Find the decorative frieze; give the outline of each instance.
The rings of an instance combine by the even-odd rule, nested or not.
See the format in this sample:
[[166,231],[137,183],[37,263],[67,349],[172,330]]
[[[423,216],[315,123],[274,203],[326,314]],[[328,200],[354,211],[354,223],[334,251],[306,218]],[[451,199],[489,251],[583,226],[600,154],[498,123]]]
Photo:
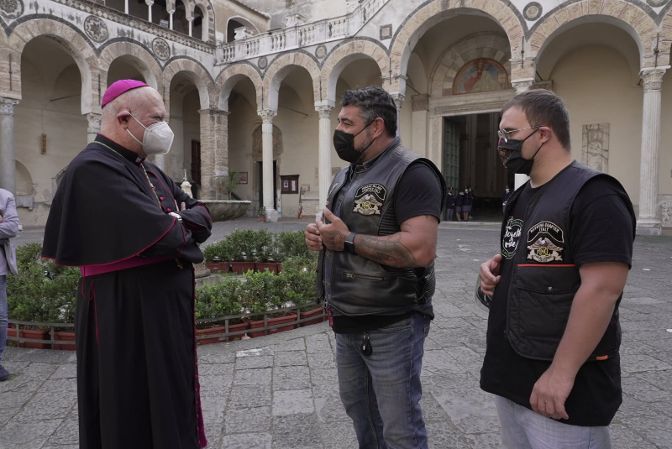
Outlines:
[[84,22],[84,30],[88,37],[92,39],[94,42],[101,43],[105,41],[109,38],[109,34],[106,23],[98,17],[93,15],[89,15]]
[[15,19],[19,17],[23,14],[24,9],[24,5],[22,0],[0,0],[0,16],[5,19]]

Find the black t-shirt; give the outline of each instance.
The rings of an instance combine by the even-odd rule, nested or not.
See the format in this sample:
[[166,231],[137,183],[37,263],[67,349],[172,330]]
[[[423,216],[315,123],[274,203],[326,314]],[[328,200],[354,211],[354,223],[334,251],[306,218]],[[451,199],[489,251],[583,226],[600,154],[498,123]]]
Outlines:
[[[397,220],[399,224],[411,218],[424,215],[431,215],[440,220],[442,193],[442,186],[437,174],[428,166],[423,163],[411,163],[399,180],[396,187],[393,201]],[[333,316],[333,328],[336,333],[348,333],[379,328],[403,319],[406,315],[398,316],[361,316],[357,317]]]
[[[634,224],[623,196],[625,192],[618,185],[604,177],[596,177],[587,182],[576,197],[570,213],[570,237],[571,251],[578,267],[587,263],[604,262],[621,262],[630,266],[631,262]],[[505,336],[507,295],[515,251],[525,251],[524,242],[515,245],[510,236],[506,236],[508,252],[508,258],[503,256],[500,272],[500,282],[496,288],[489,314],[486,353],[481,373],[481,389],[502,396],[531,409],[529,401],[534,384],[549,366],[550,362],[528,359],[516,354]],[[569,419],[559,421],[568,424],[588,426],[604,426],[610,423],[622,400],[620,376],[620,358],[616,356],[603,361],[586,362],[578,371],[574,386],[565,404]],[[524,220],[526,206],[532,201],[538,200],[543,201],[543,187],[533,189],[528,184],[521,193],[511,214],[514,219]]]

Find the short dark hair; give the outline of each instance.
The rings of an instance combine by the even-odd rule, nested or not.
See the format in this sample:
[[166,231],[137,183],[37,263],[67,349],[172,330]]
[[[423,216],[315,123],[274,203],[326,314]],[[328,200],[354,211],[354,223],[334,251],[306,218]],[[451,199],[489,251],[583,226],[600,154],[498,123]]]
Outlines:
[[389,93],[380,87],[369,86],[360,89],[346,90],[343,97],[342,106],[354,106],[359,107],[367,123],[372,122],[375,118],[379,117],[383,119],[388,136],[395,136],[397,129],[397,111],[395,102]]
[[519,107],[525,114],[528,121],[532,127],[543,126],[549,127],[553,130],[562,146],[568,150],[570,149],[569,115],[565,106],[561,98],[549,90],[543,89],[532,89],[519,94],[514,97],[504,105],[502,112],[514,107]]

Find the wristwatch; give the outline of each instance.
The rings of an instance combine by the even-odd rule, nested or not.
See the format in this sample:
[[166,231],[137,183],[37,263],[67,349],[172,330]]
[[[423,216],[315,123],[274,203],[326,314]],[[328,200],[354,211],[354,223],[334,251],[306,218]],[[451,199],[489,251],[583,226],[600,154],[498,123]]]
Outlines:
[[344,244],[344,250],[349,253],[352,254],[356,254],[355,247],[355,242],[354,242],[356,234],[355,232],[350,232],[345,239]]

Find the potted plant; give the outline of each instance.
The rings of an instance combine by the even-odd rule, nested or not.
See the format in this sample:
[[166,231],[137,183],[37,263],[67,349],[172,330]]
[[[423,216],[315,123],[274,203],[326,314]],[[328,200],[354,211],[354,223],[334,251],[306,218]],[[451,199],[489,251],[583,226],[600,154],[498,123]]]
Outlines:
[[231,268],[233,272],[241,274],[247,271],[254,271],[255,267],[255,263],[254,256],[263,245],[266,240],[266,234],[270,242],[270,234],[266,230],[264,235],[262,232],[248,229],[240,229],[231,233],[226,239],[229,243],[231,247]]
[[231,268],[230,263],[233,257],[233,252],[230,241],[226,238],[222,240],[211,244],[203,248],[203,252],[207,267],[213,272],[229,272]]

